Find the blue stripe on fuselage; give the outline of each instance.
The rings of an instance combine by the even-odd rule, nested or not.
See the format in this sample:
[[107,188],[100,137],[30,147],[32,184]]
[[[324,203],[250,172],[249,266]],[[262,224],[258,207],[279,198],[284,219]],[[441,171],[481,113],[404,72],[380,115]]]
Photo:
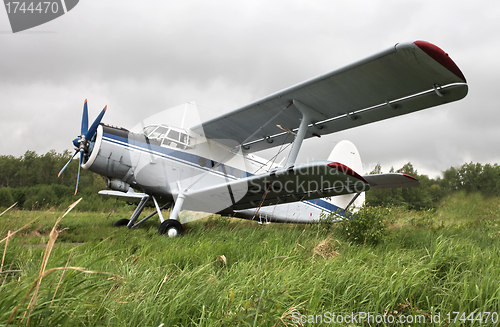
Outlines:
[[[148,153],[152,151],[157,155],[170,160],[188,165],[194,168],[200,169],[207,172],[211,172],[222,177],[226,177],[233,180],[238,179],[232,175],[236,168],[225,165],[226,168],[230,168],[226,176],[222,170],[222,164],[215,170],[209,168],[213,160],[196,155],[176,150],[153,144],[122,137],[112,134],[104,133],[104,138],[109,142],[120,145],[132,147],[135,149]],[[199,165],[199,159],[201,158],[205,159],[206,163],[204,167]],[[246,176],[251,176],[247,172]]]

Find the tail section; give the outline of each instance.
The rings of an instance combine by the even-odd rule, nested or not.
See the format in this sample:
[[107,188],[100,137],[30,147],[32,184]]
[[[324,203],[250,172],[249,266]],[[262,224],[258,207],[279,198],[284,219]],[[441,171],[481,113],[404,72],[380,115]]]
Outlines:
[[[328,161],[337,162],[344,164],[359,174],[362,174],[362,162],[357,148],[351,141],[343,140],[336,145],[328,157]],[[347,194],[323,199],[334,205],[343,209],[345,209],[350,204],[349,208],[354,211],[358,211],[364,203],[365,199],[365,194],[363,191],[359,196],[356,194]],[[352,204],[349,203],[356,197],[357,197]]]

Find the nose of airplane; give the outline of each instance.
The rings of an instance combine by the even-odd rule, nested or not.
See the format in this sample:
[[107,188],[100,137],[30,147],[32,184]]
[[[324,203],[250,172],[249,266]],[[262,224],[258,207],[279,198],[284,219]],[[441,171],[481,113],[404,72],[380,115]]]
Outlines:
[[88,113],[87,100],[85,100],[84,105],[81,126],[81,134],[76,138],[72,142],[75,147],[75,152],[71,158],[61,170],[58,175],[59,178],[66,168],[79,151],[80,155],[79,162],[79,168],[77,178],[77,182],[75,191],[75,195],[77,193],[80,174],[80,169],[83,162],[85,156],[88,156],[89,152],[89,146],[90,142],[96,133],[99,125],[107,109],[107,105],[105,107],[94,121],[89,130],[88,127]]

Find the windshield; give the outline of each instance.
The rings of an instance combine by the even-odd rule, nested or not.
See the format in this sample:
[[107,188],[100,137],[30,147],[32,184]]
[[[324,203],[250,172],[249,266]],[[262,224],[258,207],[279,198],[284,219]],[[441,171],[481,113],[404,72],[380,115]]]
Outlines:
[[159,126],[152,132],[147,136],[150,138],[162,138],[164,134],[168,131],[168,129],[167,127]]
[[194,147],[195,140],[184,130],[174,127],[163,125],[151,125],[143,128],[143,132],[148,138],[153,139],[157,139],[161,140],[161,145],[169,147],[185,149]]

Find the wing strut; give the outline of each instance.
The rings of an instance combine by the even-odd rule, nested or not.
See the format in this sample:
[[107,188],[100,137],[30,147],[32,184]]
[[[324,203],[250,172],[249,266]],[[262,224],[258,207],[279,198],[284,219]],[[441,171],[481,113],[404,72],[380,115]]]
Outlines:
[[351,200],[344,210],[345,211],[347,211],[349,208],[356,200],[361,194],[363,192],[358,192]]
[[301,122],[297,133],[285,165],[285,170],[289,170],[293,169],[297,157],[302,143],[306,135],[307,130],[310,124],[311,124],[315,121],[321,121],[328,117],[295,99],[293,101],[294,106],[301,112],[302,116]]

